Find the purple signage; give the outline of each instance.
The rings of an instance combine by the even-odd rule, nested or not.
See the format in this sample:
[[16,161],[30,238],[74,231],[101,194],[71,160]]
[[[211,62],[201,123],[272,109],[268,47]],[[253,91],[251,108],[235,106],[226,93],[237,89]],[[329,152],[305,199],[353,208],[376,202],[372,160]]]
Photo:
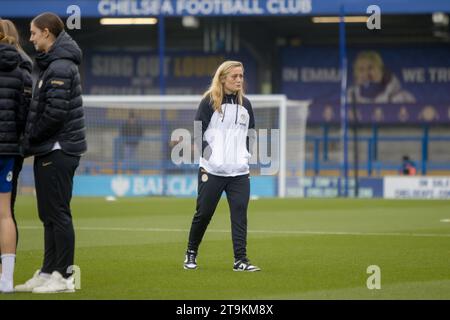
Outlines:
[[[85,62],[83,66],[84,76],[83,86],[85,94],[100,95],[136,95],[159,94],[159,59],[157,51],[140,50],[84,50]],[[213,54],[206,54],[202,52],[169,52],[165,56],[164,66],[166,87],[167,94],[202,94],[210,85],[212,76],[219,65],[226,60],[239,60],[244,64],[246,93],[255,93],[256,83],[256,64],[248,55],[242,54],[234,55],[217,53]]]
[[[362,123],[450,123],[450,47],[431,47],[415,48],[363,49],[349,49],[349,75],[347,92],[350,120],[355,119]],[[282,92],[292,99],[312,100],[309,116],[309,123],[340,122],[340,89],[341,75],[339,67],[339,52],[336,48],[312,47],[310,48],[285,48],[282,53]],[[354,102],[356,111],[352,111]]]

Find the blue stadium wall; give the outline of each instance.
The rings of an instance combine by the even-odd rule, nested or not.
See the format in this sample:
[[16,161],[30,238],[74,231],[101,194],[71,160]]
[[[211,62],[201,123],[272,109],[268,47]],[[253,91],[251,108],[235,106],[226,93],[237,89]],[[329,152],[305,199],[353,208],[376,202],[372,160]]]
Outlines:
[[[73,195],[78,196],[112,196],[116,197],[155,196],[195,197],[197,190],[197,175],[168,175],[165,179],[158,175],[105,175],[99,176],[79,175],[75,177]],[[450,177],[418,177],[391,176],[382,178],[359,178],[359,198],[412,199],[450,199]],[[299,178],[287,178],[287,196],[298,196],[302,194],[309,198],[336,198],[339,193],[339,188],[343,188],[343,181],[337,177],[305,177],[302,182]],[[251,197],[277,197],[277,176],[258,176],[251,178]],[[354,196],[354,181],[350,179],[350,196]]]

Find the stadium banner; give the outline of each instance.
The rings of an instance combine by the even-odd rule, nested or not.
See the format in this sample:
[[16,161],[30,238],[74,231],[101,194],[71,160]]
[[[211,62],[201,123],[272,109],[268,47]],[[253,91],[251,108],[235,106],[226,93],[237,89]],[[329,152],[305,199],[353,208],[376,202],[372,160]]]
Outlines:
[[450,2],[441,0],[411,0],[407,2],[403,0],[344,0],[340,1],[318,0],[57,0],[39,0],[2,0],[0,14],[4,17],[33,17],[45,11],[51,11],[63,17],[71,13],[74,5],[78,6],[80,13],[82,17],[121,17],[176,16],[272,16],[307,15],[339,15],[342,4],[347,14],[366,14],[368,6],[377,5],[384,14],[398,14],[429,13],[441,11],[450,12]]
[[[359,123],[402,124],[446,124],[450,123],[450,97],[447,92],[450,85],[450,47],[435,46],[429,47],[366,49],[349,48],[349,82],[347,95],[350,121],[357,119]],[[311,47],[289,48],[282,49],[281,60],[281,78],[282,93],[286,94],[290,99],[311,100],[308,123],[340,123],[340,76],[338,48]],[[351,109],[354,100],[356,105],[356,115]]]
[[[85,62],[83,66],[83,89],[85,94],[100,95],[137,95],[160,94],[159,77],[159,59],[158,52],[147,50],[135,50],[118,49],[114,50],[84,50]],[[209,87],[212,76],[219,65],[224,61],[230,59],[241,61],[245,66],[246,89],[248,93],[256,93],[256,77],[257,69],[255,61],[250,55],[244,52],[239,54],[206,54],[202,52],[173,52],[167,51],[165,57],[165,78],[167,94],[202,94]]]
[[384,178],[384,198],[391,199],[450,199],[450,177],[401,177],[389,176]]
[[[160,175],[76,175],[74,181],[73,196],[108,196],[123,197],[146,196],[164,196],[187,197],[197,197],[197,175],[169,175],[164,178]],[[276,196],[276,177],[268,176],[255,176],[250,178],[251,184],[251,197],[272,197]]]
[[[338,177],[306,177],[302,178],[294,177],[287,177],[286,180],[287,185],[286,188],[286,195],[289,197],[297,197],[302,195],[309,198],[335,198],[340,195],[339,188],[344,189],[344,181]],[[383,197],[383,178],[359,178],[359,198],[379,198]],[[352,198],[354,195],[355,181],[351,179],[349,181],[349,193]]]

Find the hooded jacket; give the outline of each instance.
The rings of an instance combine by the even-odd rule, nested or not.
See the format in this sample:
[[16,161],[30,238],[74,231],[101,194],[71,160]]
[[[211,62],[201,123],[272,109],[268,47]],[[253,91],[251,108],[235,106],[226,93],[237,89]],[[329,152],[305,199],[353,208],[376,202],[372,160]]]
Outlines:
[[236,95],[225,95],[223,99],[220,112],[214,111],[209,97],[205,97],[200,104],[195,119],[197,121],[201,121],[202,129],[201,144],[199,137],[195,138],[197,146],[202,149],[202,155],[200,159],[200,167],[204,168],[208,173],[220,176],[237,176],[249,173],[249,160],[251,156],[250,152],[253,141],[253,132],[249,133],[249,129],[255,129],[255,122],[252,107],[250,102],[247,98],[243,97],[243,105],[238,104]]
[[39,78],[35,86],[31,103],[25,131],[26,142],[24,146],[24,152],[26,156],[33,155],[43,155],[50,152],[57,141],[61,147],[62,151],[70,155],[81,156],[87,149],[85,134],[85,125],[80,76],[78,69],[82,59],[82,53],[76,42],[63,30],[58,36],[49,51],[41,53],[36,56],[36,62],[39,69]]
[[[0,44],[0,155],[20,155],[19,141],[24,128],[29,100],[25,99],[25,82],[24,75],[19,67],[22,60],[20,55],[14,46],[4,44]],[[28,92],[30,91],[30,87],[28,87]]]

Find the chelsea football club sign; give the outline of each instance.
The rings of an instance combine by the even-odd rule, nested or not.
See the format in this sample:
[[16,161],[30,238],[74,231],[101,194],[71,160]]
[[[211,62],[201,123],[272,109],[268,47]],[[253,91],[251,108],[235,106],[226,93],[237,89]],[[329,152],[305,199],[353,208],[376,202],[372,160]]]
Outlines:
[[340,15],[341,7],[345,7],[346,14],[359,15],[366,15],[368,6],[378,5],[384,14],[421,14],[437,12],[450,12],[450,1],[438,0],[357,0],[342,0],[338,1],[324,0],[57,0],[1,0],[0,16],[4,18],[25,17],[33,17],[45,11],[51,11],[63,17],[67,15],[67,8],[75,4],[80,10],[81,17],[130,17],[161,16],[285,16]]
[[98,4],[98,10],[101,16],[135,16],[156,15],[181,16],[185,15],[202,16],[225,15],[290,15],[307,14],[312,11],[312,0],[155,0],[143,0],[139,1],[131,0],[126,1],[120,0],[101,0]]
[[75,5],[80,8],[81,17],[130,17],[163,16],[236,16],[308,15],[313,13],[313,2],[318,0],[99,0],[95,1],[91,0],[62,0],[58,1],[48,0],[42,0],[38,3],[34,0],[2,0],[1,16],[6,17],[19,17],[34,16],[45,11],[51,11],[61,16],[66,16],[68,6]]

